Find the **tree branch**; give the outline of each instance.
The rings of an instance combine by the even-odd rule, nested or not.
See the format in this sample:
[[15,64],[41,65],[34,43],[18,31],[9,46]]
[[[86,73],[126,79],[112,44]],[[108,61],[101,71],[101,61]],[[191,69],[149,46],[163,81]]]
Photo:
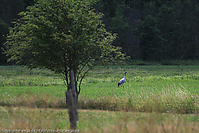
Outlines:
[[95,64],[87,70],[85,72],[81,78],[80,81],[79,85],[79,89],[78,94],[80,93],[81,89],[80,87],[83,79],[88,72],[89,71],[92,69],[93,69],[93,67],[97,65],[97,63]]
[[85,65],[84,63],[81,69],[80,69],[77,75],[77,82],[79,77],[79,76],[82,71],[90,60],[91,59],[93,59],[91,57],[89,58],[88,59],[85,63]]

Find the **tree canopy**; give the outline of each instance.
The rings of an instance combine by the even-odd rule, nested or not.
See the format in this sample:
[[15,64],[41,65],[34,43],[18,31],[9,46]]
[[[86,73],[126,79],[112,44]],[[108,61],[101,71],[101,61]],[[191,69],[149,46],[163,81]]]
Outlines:
[[[120,59],[124,59],[125,55],[120,51],[121,48],[113,46],[112,43],[115,39],[116,35],[106,31],[105,26],[102,22],[102,18],[103,14],[99,12],[97,14],[92,6],[95,2],[94,1],[78,0],[38,0],[36,4],[28,7],[26,12],[21,12],[20,15],[21,17],[14,23],[14,27],[10,29],[5,45],[7,49],[6,54],[11,58],[8,60],[13,60],[20,64],[21,63],[27,65],[30,69],[38,67],[45,68],[52,70],[63,75],[67,85],[70,84],[69,74],[72,69],[75,75],[76,87],[77,94],[79,94],[81,82],[87,72],[95,66],[99,62],[107,63]],[[79,91],[77,91],[77,86],[79,80]]]

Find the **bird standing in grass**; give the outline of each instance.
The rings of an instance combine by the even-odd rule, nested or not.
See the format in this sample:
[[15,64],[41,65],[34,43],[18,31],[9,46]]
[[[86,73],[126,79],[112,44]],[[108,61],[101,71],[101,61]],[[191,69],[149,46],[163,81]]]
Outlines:
[[118,83],[118,88],[119,86],[120,85],[122,84],[122,86],[126,79],[126,73],[128,72],[124,72],[124,76],[125,74],[124,78],[121,79]]

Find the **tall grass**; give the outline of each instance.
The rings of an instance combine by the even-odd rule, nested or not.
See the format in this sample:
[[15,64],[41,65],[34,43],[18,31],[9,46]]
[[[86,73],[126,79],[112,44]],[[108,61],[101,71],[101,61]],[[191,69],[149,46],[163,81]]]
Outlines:
[[79,101],[79,105],[78,103],[79,108],[100,109],[104,110],[119,111],[128,111],[143,112],[147,112],[168,113],[199,113],[199,109],[198,98],[187,91],[185,87],[183,86],[168,85],[168,86],[162,88],[162,91],[158,91],[160,90],[156,88],[142,88],[142,90],[138,92],[137,92],[133,90],[130,92],[126,92],[124,96],[117,96],[115,95],[110,97],[104,96],[106,97],[101,97],[97,99],[89,100],[91,99],[81,98]]
[[[163,86],[160,92],[158,88],[141,88],[141,91],[137,92],[135,90],[127,91],[130,89],[126,88],[124,95],[103,96],[95,99],[89,99],[85,97],[81,97],[78,101],[78,109],[96,109],[100,110],[119,111],[147,112],[168,113],[179,113],[184,114],[195,113],[199,113],[199,108],[198,97],[194,96],[183,86],[178,86],[174,84],[174,85]],[[65,98],[60,98],[55,96],[43,95],[33,95],[24,94],[14,97],[5,98],[0,100],[0,106],[22,106],[34,108],[66,108]]]

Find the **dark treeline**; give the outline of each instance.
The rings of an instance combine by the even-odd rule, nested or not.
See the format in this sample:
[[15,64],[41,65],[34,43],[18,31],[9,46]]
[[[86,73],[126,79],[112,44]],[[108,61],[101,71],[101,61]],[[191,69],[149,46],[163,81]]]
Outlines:
[[[177,59],[181,60],[186,59],[199,59],[199,1],[195,0],[101,0],[95,5],[96,11],[104,12],[104,22],[108,31],[111,31],[118,34],[118,38],[114,41],[114,45],[122,47],[123,51],[133,59],[150,60],[166,60]],[[19,12],[25,10],[26,6],[33,5],[35,0],[0,0],[0,47],[3,47],[3,43],[5,42],[5,36],[8,32],[8,28],[13,25],[10,23],[17,18]],[[2,50],[0,50],[0,63],[6,63],[6,57],[2,54]]]
[[194,59],[199,58],[199,1],[193,0],[129,0],[101,0],[99,8],[105,15],[105,22],[107,29],[117,33],[119,38],[114,42],[114,45],[121,46],[126,53],[133,59],[152,60],[190,59]]
[[25,10],[27,6],[32,5],[34,4],[34,0],[0,0],[0,66],[1,64],[5,64],[7,63],[7,59],[5,55],[3,53],[3,43],[5,43],[6,39],[6,35],[7,35],[9,31],[9,27],[12,26],[12,22],[18,18],[18,13]]

